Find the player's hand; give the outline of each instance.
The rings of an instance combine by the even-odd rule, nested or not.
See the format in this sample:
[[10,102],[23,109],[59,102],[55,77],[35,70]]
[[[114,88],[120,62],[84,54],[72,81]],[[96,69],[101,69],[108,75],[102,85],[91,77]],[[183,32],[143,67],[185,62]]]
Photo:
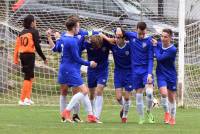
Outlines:
[[91,68],[95,68],[97,65],[98,64],[94,61],[92,61],[91,60],[90,65]]
[[47,37],[51,37],[52,32],[53,31],[49,28],[46,32]]
[[46,61],[45,59],[44,64],[47,65],[48,63],[47,59]]
[[153,83],[153,79],[151,74],[148,74],[147,78],[147,82],[148,84],[152,84]]
[[61,36],[59,32],[55,32],[54,35],[54,36],[56,40],[60,38],[60,36]]
[[153,38],[152,37],[151,43],[152,41],[153,46],[157,46],[157,40]]

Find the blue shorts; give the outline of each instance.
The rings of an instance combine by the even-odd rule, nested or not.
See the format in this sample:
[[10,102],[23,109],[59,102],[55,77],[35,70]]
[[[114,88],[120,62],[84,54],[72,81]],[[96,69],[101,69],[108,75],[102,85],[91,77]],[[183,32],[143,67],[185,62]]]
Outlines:
[[132,74],[131,70],[117,69],[115,69],[114,72],[114,83],[115,89],[120,88],[124,88],[126,92],[127,91],[129,92],[133,91],[133,85]]
[[71,70],[66,69],[66,65],[64,68],[64,66],[60,66],[60,68],[58,74],[58,83],[61,84],[65,84],[72,87],[77,87],[83,84],[83,81],[79,70],[75,69]]
[[100,84],[106,86],[106,85],[108,78],[108,68],[107,68],[103,70],[88,69],[87,73],[87,77],[88,87],[91,88],[97,87],[97,84]]
[[162,87],[168,87],[166,88],[172,91],[176,91],[177,89],[177,83],[175,79],[174,82],[172,82],[168,80],[163,76],[159,76],[159,78],[157,75],[157,80],[158,88],[160,89]]
[[133,84],[133,88],[137,90],[137,89],[142,88],[144,88],[147,83],[147,81],[148,73],[139,74],[135,73],[132,74]]

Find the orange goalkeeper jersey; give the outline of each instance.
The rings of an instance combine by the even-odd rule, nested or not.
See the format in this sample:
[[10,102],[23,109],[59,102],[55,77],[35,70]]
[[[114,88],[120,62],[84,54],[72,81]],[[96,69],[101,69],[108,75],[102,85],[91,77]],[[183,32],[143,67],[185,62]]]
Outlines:
[[36,29],[30,28],[32,29],[25,29],[20,33],[16,39],[16,44],[14,52],[14,63],[17,64],[18,64],[18,57],[19,53],[35,53],[35,49],[41,58],[45,61],[46,59],[46,58],[43,53],[39,44],[40,42],[39,33]]

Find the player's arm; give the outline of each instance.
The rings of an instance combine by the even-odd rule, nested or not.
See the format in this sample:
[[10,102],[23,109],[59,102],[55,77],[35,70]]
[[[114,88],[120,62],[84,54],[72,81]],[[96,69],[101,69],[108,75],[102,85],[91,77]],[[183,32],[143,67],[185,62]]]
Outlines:
[[19,50],[20,42],[20,38],[19,35],[16,39],[16,41],[14,53],[14,64],[18,64],[19,62],[19,57],[18,59],[19,55]]
[[136,33],[134,32],[127,31],[123,31],[122,28],[118,27],[116,30],[116,34],[123,36],[121,37],[125,36],[127,40],[130,40],[136,37]]
[[40,46],[40,40],[39,33],[36,29],[33,33],[33,38],[36,50],[38,54],[43,60],[45,63],[46,61],[46,57],[44,55]]
[[148,51],[148,74],[152,75],[153,67],[154,63],[153,65],[153,59],[154,55],[153,46],[151,40],[147,43],[149,43],[148,46],[149,44]]
[[99,35],[105,40],[109,42],[111,45],[115,45],[115,39],[114,38],[110,38],[105,35],[106,34],[100,33]]
[[79,55],[78,52],[76,45],[77,47],[77,42],[73,40],[71,40],[70,45],[70,49],[73,59],[78,63],[82,65],[89,66],[93,67],[91,66],[93,66],[93,62],[91,60],[91,62],[83,60]]
[[61,42],[60,36],[61,36],[59,32],[55,32],[54,34],[55,40],[56,38],[56,42],[55,44],[52,38],[52,30],[50,29],[49,28],[46,32],[47,37],[48,41],[50,47],[53,52],[61,52],[61,48],[60,50],[61,47],[60,47],[62,40]]
[[155,55],[158,61],[160,61],[172,58],[176,56],[176,49],[171,49],[167,51],[165,51],[162,53],[160,53],[158,46],[154,46],[154,49]]

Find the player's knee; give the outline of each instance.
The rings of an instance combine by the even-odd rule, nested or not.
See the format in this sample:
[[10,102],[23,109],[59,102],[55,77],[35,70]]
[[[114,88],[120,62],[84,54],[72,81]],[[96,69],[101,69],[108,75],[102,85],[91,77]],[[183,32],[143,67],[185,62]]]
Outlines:
[[61,95],[66,96],[67,94],[67,90],[63,89],[61,89],[61,93],[60,91]]
[[146,87],[146,95],[149,99],[153,99],[153,89],[148,87],[147,89]]
[[126,101],[129,101],[129,97],[124,97],[125,102]]
[[161,88],[160,91],[161,96],[164,98],[166,98],[168,95],[167,89],[163,88]]
[[25,72],[24,79],[25,80],[31,80],[32,78],[32,76],[30,74],[26,73]]

